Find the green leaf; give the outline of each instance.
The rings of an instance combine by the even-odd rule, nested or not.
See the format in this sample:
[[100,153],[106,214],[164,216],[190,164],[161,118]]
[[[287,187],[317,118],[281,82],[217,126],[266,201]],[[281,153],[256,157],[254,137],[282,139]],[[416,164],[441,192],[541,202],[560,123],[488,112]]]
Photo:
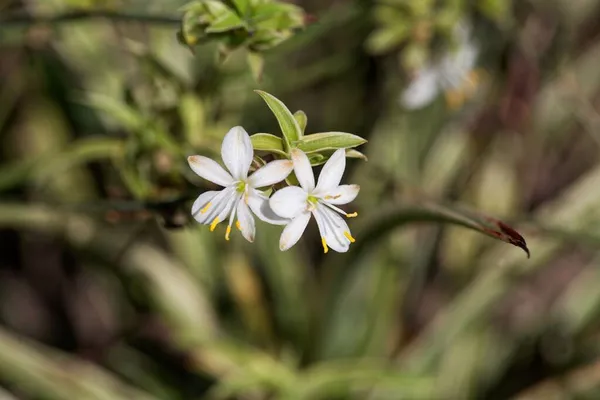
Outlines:
[[271,134],[265,133],[258,133],[250,136],[251,140],[254,149],[260,151],[265,151],[270,152],[281,155],[287,157],[285,150],[284,152],[283,142],[281,138]]
[[340,132],[326,132],[322,133],[317,133],[305,136],[300,140],[294,143],[297,147],[305,152],[305,153],[318,152],[325,150],[330,150],[355,147],[363,144],[367,142],[365,139],[359,136],[348,133]]
[[294,117],[296,120],[301,130],[301,137],[303,136],[307,125],[307,116],[304,111],[300,110],[299,110],[294,113]]
[[246,15],[249,9],[250,4],[250,0],[231,0],[237,10],[239,15],[244,16]]
[[298,28],[304,26],[304,13],[303,9],[293,4],[278,2],[274,2],[270,3],[266,3],[257,8],[252,18],[253,24],[260,29],[279,30],[286,30]]
[[417,222],[427,222],[448,223],[465,227],[521,248],[529,256],[529,251],[524,238],[516,231],[507,224],[495,218],[480,214],[455,205],[449,206],[426,201],[414,206],[403,206],[391,205],[380,210],[378,214],[371,216],[364,226],[356,228],[363,240],[355,245],[355,253],[358,247],[374,242],[392,230],[402,225]]
[[6,190],[18,185],[30,182],[35,180],[39,183],[57,176],[70,168],[78,167],[83,164],[93,161],[122,157],[124,146],[124,142],[120,139],[102,137],[91,137],[76,141],[67,148],[58,152],[54,152],[23,160],[16,161],[13,163],[5,164],[0,167],[0,190]]
[[326,156],[316,153],[318,154],[312,154],[308,155],[309,163],[310,161],[311,166],[317,166],[325,163],[327,160]]
[[408,25],[399,24],[392,27],[388,27],[376,30],[368,37],[365,45],[369,52],[375,54],[382,54],[402,44],[407,38],[411,31]]
[[83,103],[95,108],[103,111],[126,128],[133,131],[138,131],[148,125],[148,122],[145,117],[137,110],[131,107],[124,102],[103,94],[89,93]]
[[219,33],[233,30],[241,27],[245,27],[245,23],[240,19],[238,15],[231,11],[228,11],[215,20],[206,30],[207,33]]
[[349,158],[354,158],[361,159],[365,161],[369,161],[368,160],[367,156],[360,152],[356,150],[352,149],[347,149],[346,152],[346,157]]
[[262,79],[262,75],[264,67],[264,58],[261,54],[257,52],[249,51],[247,54],[247,60],[251,71],[254,78],[256,82],[260,82]]
[[258,90],[254,91],[261,96],[275,116],[282,131],[287,148],[291,147],[291,143],[298,141],[302,135],[300,127],[293,115],[283,102],[272,95],[266,92]]

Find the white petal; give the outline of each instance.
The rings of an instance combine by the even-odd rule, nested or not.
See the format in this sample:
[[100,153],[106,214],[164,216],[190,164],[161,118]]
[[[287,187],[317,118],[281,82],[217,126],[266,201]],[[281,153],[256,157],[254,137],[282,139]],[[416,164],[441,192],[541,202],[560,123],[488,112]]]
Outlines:
[[478,49],[472,41],[467,43],[461,44],[461,47],[454,52],[450,52],[442,58],[440,70],[440,80],[441,86],[445,89],[455,89],[461,87],[476,63],[478,55]]
[[250,242],[254,242],[255,232],[255,221],[248,207],[244,201],[239,201],[237,208],[237,215],[239,223],[239,227],[243,236]]
[[345,233],[350,234],[349,228],[345,221],[337,214],[333,211],[322,205],[319,205],[313,212],[318,225],[321,236],[325,241],[328,247],[337,252],[347,252],[351,241],[346,237]]
[[231,185],[234,181],[231,175],[226,171],[215,161],[203,156],[196,155],[188,157],[188,162],[192,170],[201,177],[220,186],[226,186]]
[[283,181],[291,172],[293,168],[293,163],[289,160],[276,160],[278,161],[273,161],[262,167],[252,174],[249,179],[250,185],[255,188],[264,187]]
[[235,180],[241,180],[246,179],[253,157],[253,149],[249,135],[241,126],[236,126],[229,131],[224,138],[221,150],[221,154],[223,161],[229,170]]
[[265,222],[275,225],[285,225],[290,222],[289,219],[283,218],[274,213],[269,204],[269,199],[254,189],[250,188],[246,200],[248,205],[254,214],[260,219]]
[[354,200],[357,196],[361,186],[354,184],[351,185],[341,185],[326,192],[320,194],[322,199],[331,204],[340,205],[349,203]]
[[311,213],[306,211],[299,214],[286,226],[281,235],[280,240],[279,246],[281,251],[287,250],[297,243],[300,238],[305,230],[308,223],[310,219]]
[[402,93],[400,101],[403,107],[410,109],[419,109],[431,103],[439,93],[438,78],[439,80],[439,72],[434,67],[426,67],[420,71],[416,77]]
[[278,216],[285,218],[293,218],[303,211],[306,210],[307,206],[308,195],[302,188],[295,186],[290,186],[279,190],[273,194],[269,200],[270,207]]
[[199,195],[199,197],[195,201],[192,206],[191,214],[196,219],[198,215],[205,214],[208,210],[208,209],[203,213],[201,212],[210,202],[212,206],[212,201],[216,195],[217,195],[222,191],[208,191]]
[[302,187],[306,192],[310,192],[314,189],[315,185],[313,172],[309,161],[307,156],[302,150],[298,149],[292,149],[291,152],[291,156],[293,163],[294,171],[297,178],[299,182]]
[[217,217],[220,222],[224,221],[230,213],[234,203],[239,196],[233,187],[228,187],[220,191],[212,198],[208,207],[204,206],[205,208],[203,213],[202,210],[194,215],[194,217],[199,223],[206,224],[210,224],[214,222]]
[[318,182],[315,193],[321,193],[332,189],[338,186],[342,178],[346,164],[346,157],[344,149],[337,149],[323,167],[319,176]]

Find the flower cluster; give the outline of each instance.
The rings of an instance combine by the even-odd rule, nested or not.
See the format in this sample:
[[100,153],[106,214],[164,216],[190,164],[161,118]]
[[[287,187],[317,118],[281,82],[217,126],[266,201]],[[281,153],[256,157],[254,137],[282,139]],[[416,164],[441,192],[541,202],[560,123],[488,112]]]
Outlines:
[[457,25],[455,32],[458,47],[453,51],[449,50],[436,62],[427,64],[417,71],[409,86],[404,90],[400,98],[401,105],[408,109],[418,109],[428,105],[443,91],[449,108],[455,110],[461,107],[468,99],[474,95],[480,80],[480,73],[474,69],[480,50],[471,36],[471,27],[464,22]]
[[[275,160],[263,166],[248,176],[254,153],[249,134],[240,126],[231,129],[225,137],[222,144],[221,155],[228,172],[212,159],[197,155],[188,157],[189,165],[196,174],[209,181],[223,187],[221,191],[208,191],[201,194],[192,206],[192,216],[200,223],[210,226],[210,230],[214,231],[220,222],[228,221],[225,237],[228,241],[234,223],[248,241],[253,242],[256,228],[253,214],[265,222],[277,225],[285,225],[279,245],[282,252],[296,244],[302,235],[312,215],[317,222],[325,254],[330,248],[338,252],[346,252],[355,240],[352,236],[349,227],[340,215],[350,218],[357,216],[357,213],[347,213],[337,206],[349,203],[355,199],[360,189],[358,185],[339,185],[345,169],[346,158],[345,149],[336,150],[323,167],[316,185],[309,159],[303,151],[297,148],[291,150],[291,160]],[[285,180],[293,170],[301,187],[289,186],[275,192],[270,198],[260,189],[268,187]]]

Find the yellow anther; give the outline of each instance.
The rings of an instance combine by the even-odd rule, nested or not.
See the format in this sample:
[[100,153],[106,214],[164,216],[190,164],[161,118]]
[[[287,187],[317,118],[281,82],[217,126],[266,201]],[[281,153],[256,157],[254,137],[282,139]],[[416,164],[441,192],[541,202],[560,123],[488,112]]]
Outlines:
[[344,234],[345,237],[352,243],[354,243],[356,241],[351,235],[349,232],[345,231]]
[[329,249],[328,248],[326,241],[324,237],[322,237],[322,244],[324,252],[325,253],[327,253]]
[[239,220],[237,220],[235,224],[236,228],[241,231],[241,225]]
[[230,237],[231,227],[232,226],[227,226],[226,231],[225,238],[228,242],[230,240],[229,235]]
[[358,216],[358,213],[356,212],[352,213],[347,213],[345,216],[348,218],[353,218]]
[[220,222],[218,217],[214,219],[210,226],[210,230],[211,232],[215,230],[218,223]]
[[452,110],[456,110],[460,108],[464,104],[465,100],[465,94],[463,89],[452,89],[445,93],[446,100],[448,107]]
[[337,194],[339,195],[328,195],[323,198],[326,200],[337,199],[341,197],[341,194]]
[[482,74],[477,70],[471,70],[467,75],[467,76],[465,80],[465,92],[467,96],[467,97],[471,97],[475,92],[481,81],[481,76]]
[[211,205],[211,202],[208,202],[200,211],[201,214],[205,214],[207,212]]

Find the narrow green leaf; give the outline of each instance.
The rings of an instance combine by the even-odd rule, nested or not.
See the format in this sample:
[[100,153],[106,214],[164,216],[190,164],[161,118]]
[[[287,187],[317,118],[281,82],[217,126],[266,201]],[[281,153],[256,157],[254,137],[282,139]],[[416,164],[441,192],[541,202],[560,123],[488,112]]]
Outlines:
[[256,82],[260,82],[262,80],[262,76],[264,67],[264,57],[260,53],[252,51],[248,51],[247,56],[247,60],[254,79]]
[[207,33],[219,33],[233,30],[245,26],[244,22],[240,19],[238,15],[231,11],[225,13],[215,20],[206,30]]
[[365,46],[370,53],[377,54],[381,54],[386,52],[401,44],[406,40],[411,31],[410,26],[401,24],[400,24],[374,31],[367,39]]
[[294,113],[294,117],[296,120],[301,130],[301,139],[304,134],[307,124],[307,116],[305,112],[301,110],[299,110]]
[[378,239],[390,231],[404,224],[418,222],[429,222],[448,223],[465,227],[521,248],[529,258],[530,253],[525,240],[519,233],[507,224],[497,219],[474,212],[458,206],[450,206],[428,202],[422,202],[417,206],[408,206],[404,207],[395,205],[380,210],[378,215],[372,216],[363,227],[358,227],[357,231],[364,238],[362,242],[357,242],[355,249]]
[[110,116],[124,127],[133,131],[138,131],[147,125],[147,120],[139,111],[131,107],[122,101],[103,94],[91,93],[87,95],[87,99],[83,100],[83,103],[95,108],[103,111]]
[[365,160],[363,161],[368,161],[368,159],[366,155],[356,150],[352,149],[347,149],[346,152],[346,157],[349,158],[355,158]]
[[287,147],[291,147],[291,143],[298,141],[302,135],[300,127],[293,115],[283,102],[272,95],[266,92],[258,90],[254,91],[261,96],[273,113],[277,119],[283,134]]
[[316,153],[318,154],[312,154],[308,155],[309,161],[312,167],[313,166],[317,166],[325,163],[328,158],[327,159],[324,155],[320,154]]
[[367,142],[365,139],[359,136],[348,133],[340,132],[325,132],[323,133],[317,133],[305,136],[294,144],[300,149],[307,153],[324,151],[325,150],[332,150],[344,148],[352,148],[363,144]]
[[265,151],[270,152],[281,155],[287,157],[287,155],[283,147],[283,142],[281,138],[271,134],[265,133],[258,133],[250,136],[251,140],[254,149],[260,151]]
[[124,146],[122,140],[118,139],[100,137],[94,138],[80,139],[67,148],[59,152],[51,153],[31,159],[20,160],[13,163],[6,164],[0,167],[0,190],[5,190],[15,186],[33,181],[41,182],[54,176],[59,176],[61,172],[88,162],[118,157],[122,155]]
[[237,10],[239,15],[244,16],[246,15],[249,9],[250,4],[250,0],[231,0]]
[[191,93],[184,93],[180,98],[178,111],[181,119],[184,136],[191,145],[199,148],[205,135],[206,117],[206,112],[205,107],[201,99],[196,94],[189,92]]

